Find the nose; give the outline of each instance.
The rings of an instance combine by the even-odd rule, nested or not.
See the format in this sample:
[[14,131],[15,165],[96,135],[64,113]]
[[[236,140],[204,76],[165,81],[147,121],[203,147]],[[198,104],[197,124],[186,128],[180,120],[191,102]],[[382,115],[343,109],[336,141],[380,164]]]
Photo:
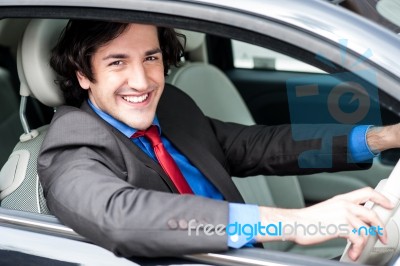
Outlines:
[[148,89],[149,85],[149,79],[146,70],[142,64],[136,64],[130,68],[132,69],[127,73],[128,77],[128,86],[133,89],[139,91],[144,91]]

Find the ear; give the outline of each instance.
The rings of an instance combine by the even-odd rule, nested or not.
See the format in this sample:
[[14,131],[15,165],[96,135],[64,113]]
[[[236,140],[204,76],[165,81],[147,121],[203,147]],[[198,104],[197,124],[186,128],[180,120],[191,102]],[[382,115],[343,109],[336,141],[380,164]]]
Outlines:
[[89,79],[79,71],[77,71],[76,74],[78,81],[80,85],[83,89],[88,90],[90,87],[90,83],[91,83]]

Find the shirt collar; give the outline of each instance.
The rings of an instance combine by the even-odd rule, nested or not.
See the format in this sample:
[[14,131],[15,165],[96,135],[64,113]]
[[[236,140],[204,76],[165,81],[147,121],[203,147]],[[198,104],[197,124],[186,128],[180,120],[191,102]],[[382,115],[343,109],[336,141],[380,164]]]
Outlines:
[[[138,131],[137,130],[137,129],[131,127],[120,121],[103,111],[98,108],[88,99],[88,101],[87,99],[89,105],[97,115],[98,115],[104,120],[112,126],[118,130],[127,137],[129,138]],[[160,135],[161,135],[161,129],[157,116],[155,116],[155,117],[152,124],[158,127]]]

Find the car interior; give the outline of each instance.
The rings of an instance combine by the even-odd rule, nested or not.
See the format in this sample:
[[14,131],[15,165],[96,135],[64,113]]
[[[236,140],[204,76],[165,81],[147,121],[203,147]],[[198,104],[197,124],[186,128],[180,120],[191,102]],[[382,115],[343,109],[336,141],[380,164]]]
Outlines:
[[[46,205],[36,169],[36,163],[40,147],[53,113],[64,101],[55,81],[55,76],[48,63],[50,52],[67,20],[41,19],[2,19],[0,23],[0,123],[0,137],[2,141],[2,147],[0,151],[0,191],[0,207],[47,215],[51,215]],[[294,78],[308,76],[312,77],[323,76],[326,72],[312,73],[275,70],[275,63],[269,64],[271,58],[253,58],[254,68],[246,69],[235,66],[233,51],[234,42],[229,38],[187,30],[176,29],[186,36],[185,57],[180,67],[172,69],[165,81],[180,88],[193,98],[206,115],[224,121],[234,122],[248,125],[261,124],[275,125],[291,122],[286,90],[286,80]],[[366,186],[375,187],[381,179],[388,177],[399,157],[397,152],[388,152],[375,159],[371,169],[362,171],[333,173],[323,173],[315,175],[291,176],[257,176],[246,178],[232,177],[246,203],[287,208],[301,208],[324,200],[336,195]],[[265,248],[302,254],[317,257],[334,258],[342,254],[346,244],[345,239],[336,239],[316,246],[300,246],[290,242],[265,243]],[[398,116],[381,106],[382,123],[387,124],[398,121]]]

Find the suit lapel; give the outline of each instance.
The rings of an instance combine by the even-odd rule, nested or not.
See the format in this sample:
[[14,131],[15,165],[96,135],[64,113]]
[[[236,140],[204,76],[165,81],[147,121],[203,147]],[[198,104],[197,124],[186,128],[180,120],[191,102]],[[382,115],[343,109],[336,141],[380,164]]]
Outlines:
[[160,165],[153,160],[143,151],[128,138],[119,131],[110,125],[96,114],[85,101],[82,105],[81,109],[91,114],[95,117],[102,123],[104,123],[107,127],[111,128],[112,132],[127,146],[130,152],[132,152],[132,156],[140,160],[143,164],[157,172],[172,192],[179,193],[172,181],[166,174],[163,170]]
[[158,163],[157,163],[153,160],[142,150],[129,139],[115,128],[111,129],[119,138],[129,149],[133,154],[137,158],[145,165],[150,168],[157,172],[159,175],[164,181],[171,191],[175,193],[179,193],[177,189],[170,178],[167,175]]

